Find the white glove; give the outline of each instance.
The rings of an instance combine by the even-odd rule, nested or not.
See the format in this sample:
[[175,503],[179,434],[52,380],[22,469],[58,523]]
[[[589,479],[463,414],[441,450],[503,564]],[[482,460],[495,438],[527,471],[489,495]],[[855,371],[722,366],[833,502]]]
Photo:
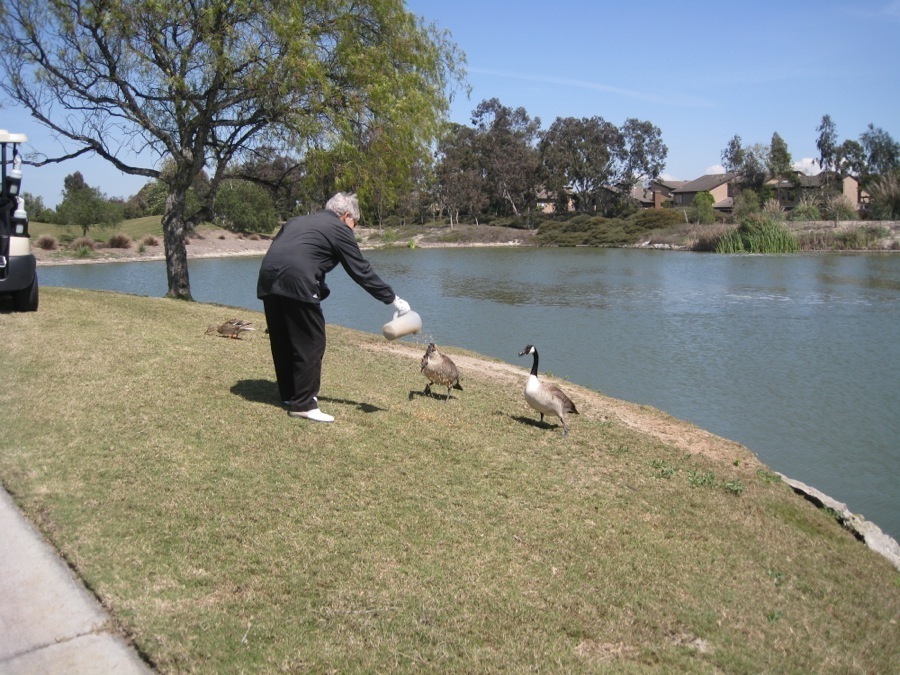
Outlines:
[[393,307],[397,310],[398,314],[401,315],[405,314],[411,310],[410,306],[408,302],[402,299],[396,295],[392,303]]

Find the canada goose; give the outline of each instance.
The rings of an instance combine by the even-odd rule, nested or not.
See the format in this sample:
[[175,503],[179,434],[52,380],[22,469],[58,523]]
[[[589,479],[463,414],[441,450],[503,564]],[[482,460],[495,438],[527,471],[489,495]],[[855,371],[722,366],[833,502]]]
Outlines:
[[255,329],[250,322],[235,318],[227,321],[221,325],[213,324],[209,325],[205,334],[212,334],[217,333],[222,336],[234,339],[239,339],[241,333],[248,331],[254,331]]
[[576,407],[569,397],[558,387],[551,383],[540,381],[537,377],[539,356],[536,348],[529,344],[524,347],[519,353],[520,357],[529,354],[533,354],[533,365],[525,386],[524,395],[527,402],[531,407],[540,413],[542,423],[545,414],[557,416],[561,420],[564,431],[564,435],[568,435],[568,429],[564,414],[569,413],[578,414]]
[[429,343],[421,362],[421,371],[429,380],[425,387],[424,393],[430,395],[432,383],[448,387],[445,401],[449,400],[451,389],[463,390],[459,382],[459,374],[456,366],[450,358],[438,351],[434,343]]

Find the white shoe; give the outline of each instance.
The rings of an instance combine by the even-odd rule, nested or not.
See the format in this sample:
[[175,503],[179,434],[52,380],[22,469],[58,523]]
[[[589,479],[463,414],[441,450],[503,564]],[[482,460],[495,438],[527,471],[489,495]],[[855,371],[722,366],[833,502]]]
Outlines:
[[313,421],[329,423],[334,421],[334,417],[323,412],[320,409],[316,408],[308,411],[290,411],[289,415],[293,417],[298,417],[311,420]]

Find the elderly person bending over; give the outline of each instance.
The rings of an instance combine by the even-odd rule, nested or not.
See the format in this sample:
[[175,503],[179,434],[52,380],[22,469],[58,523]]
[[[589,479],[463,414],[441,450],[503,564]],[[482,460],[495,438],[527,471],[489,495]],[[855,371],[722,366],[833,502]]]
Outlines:
[[377,300],[391,305],[402,314],[410,310],[409,304],[395,295],[391,287],[378,276],[361,253],[353,233],[360,216],[358,200],[356,194],[338,193],[327,202],[325,209],[313,214],[289,219],[275,237],[262,262],[258,279],[257,295],[263,302],[269,333],[276,377],[281,399],[288,408],[288,415],[321,422],[333,422],[334,418],[319,409],[317,397],[320,390],[322,362],[326,347],[325,321],[320,303],[331,293],[325,282],[326,274],[340,264],[351,278]]

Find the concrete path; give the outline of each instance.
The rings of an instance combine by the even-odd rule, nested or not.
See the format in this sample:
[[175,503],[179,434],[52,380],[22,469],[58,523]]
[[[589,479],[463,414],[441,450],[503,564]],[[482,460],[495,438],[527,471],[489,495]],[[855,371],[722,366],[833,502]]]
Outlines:
[[153,672],[115,630],[108,615],[67,566],[54,549],[21,513],[6,491],[0,488],[0,675],[49,675],[64,674],[69,675],[110,673],[145,674]]

